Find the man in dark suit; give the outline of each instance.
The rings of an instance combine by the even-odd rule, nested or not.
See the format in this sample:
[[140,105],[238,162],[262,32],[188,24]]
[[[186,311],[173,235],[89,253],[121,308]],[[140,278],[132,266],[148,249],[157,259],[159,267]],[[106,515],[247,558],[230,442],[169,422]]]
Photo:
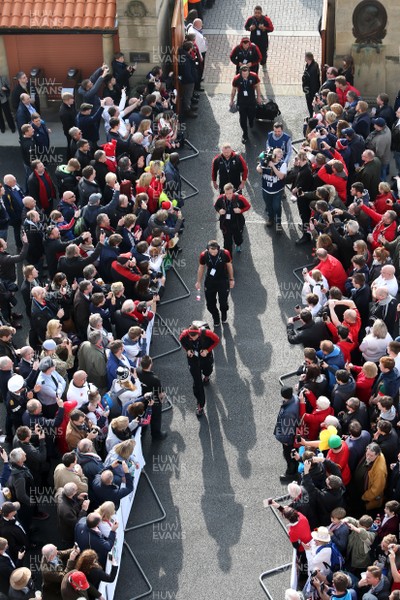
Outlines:
[[84,517],[80,519],[75,527],[75,539],[81,551],[87,549],[91,549],[97,552],[99,562],[103,569],[105,568],[108,552],[112,551],[116,536],[116,531],[118,527],[118,523],[116,520],[113,524],[108,538],[105,538],[100,531],[98,526],[101,520],[100,514],[94,513],[90,513],[86,518]]
[[70,144],[72,139],[68,131],[75,126],[76,120],[76,111],[74,97],[71,93],[67,92],[62,95],[62,103],[59,110],[59,117],[62,124],[64,134],[66,138],[67,142],[67,159],[72,158],[73,155],[71,153]]
[[7,553],[15,564],[19,559],[20,550],[29,546],[29,538],[24,528],[18,519],[17,510],[20,506],[18,502],[4,502],[1,508],[0,529],[0,535],[7,540],[8,544]]
[[74,533],[75,527],[79,520],[86,517],[90,501],[86,498],[83,498],[81,494],[77,496],[78,488],[74,482],[70,482],[65,485],[57,495],[59,495],[57,506],[58,524],[58,528],[61,535],[63,546],[67,548],[73,547],[74,539]]
[[11,573],[17,568],[22,566],[22,562],[25,552],[19,552],[18,557],[15,561],[10,557],[8,543],[6,538],[0,537],[0,593],[8,597],[8,593],[10,584],[9,582]]
[[22,70],[16,74],[17,83],[13,90],[11,94],[11,103],[15,112],[17,110],[20,100],[20,96],[24,93],[29,95],[33,100],[34,107],[36,112],[40,113],[40,101],[39,97],[38,92],[32,80],[29,80],[26,74]]
[[87,329],[91,312],[90,309],[91,295],[93,290],[93,286],[91,282],[87,280],[83,280],[79,283],[79,287],[76,291],[73,302],[74,310],[74,321],[76,328],[77,334],[82,341],[87,340]]
[[301,325],[296,331],[294,328],[294,322],[293,318],[288,318],[287,329],[287,336],[290,344],[303,344],[304,347],[311,347],[317,350],[319,349],[321,340],[331,340],[331,335],[324,321],[320,320],[314,321],[311,312],[307,309],[302,309],[299,316],[300,318]]
[[30,123],[32,119],[31,115],[36,112],[31,99],[29,95],[25,93],[22,93],[20,99],[16,113],[16,117],[17,129],[21,135],[21,129],[24,124]]
[[13,226],[15,242],[18,251],[22,250],[21,232],[23,204],[23,199],[25,195],[21,187],[17,182],[16,178],[12,174],[8,174],[3,177],[4,185],[3,202],[9,218],[9,225]]

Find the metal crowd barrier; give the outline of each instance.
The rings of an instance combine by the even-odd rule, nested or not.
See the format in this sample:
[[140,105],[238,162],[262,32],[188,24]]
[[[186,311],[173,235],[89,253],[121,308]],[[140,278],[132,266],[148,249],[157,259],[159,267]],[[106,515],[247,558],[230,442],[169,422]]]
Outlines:
[[[141,474],[146,478],[153,496],[161,512],[161,516],[151,520],[146,521],[125,529],[124,533],[128,533],[159,522],[164,520],[167,514],[155,489],[149,477],[143,469]],[[139,600],[149,595],[153,592],[153,588],[149,580],[134,553],[129,543],[124,539],[123,546],[127,551],[137,568],[147,587],[146,591],[138,595],[131,598],[130,600]],[[177,345],[172,349],[152,357],[153,361],[167,356],[180,350],[182,346],[178,338],[160,314],[156,312],[155,316],[162,324],[165,328],[168,334],[172,337]],[[179,296],[159,303],[159,306],[169,304],[188,297],[192,294],[188,287],[174,266],[172,264],[169,270],[173,270],[186,292]],[[199,155],[199,151],[189,140],[185,139],[185,144],[192,149],[194,153],[180,158],[181,162],[195,157]],[[186,196],[186,199],[197,195],[199,192],[198,188],[181,175],[182,179],[194,192]],[[165,412],[172,409],[173,405],[170,399],[167,397],[161,412]],[[112,600],[108,598],[106,586],[106,600]]]
[[[297,589],[297,553],[295,549],[293,549],[292,557],[292,561],[265,571],[259,575],[259,580],[260,584],[269,600],[274,600],[270,592],[266,586],[264,580],[274,575],[291,570],[291,574],[289,587],[293,589]],[[288,531],[282,519],[279,511],[272,506],[270,508],[275,517],[288,538]],[[278,503],[286,502],[290,498],[287,494],[274,499]]]

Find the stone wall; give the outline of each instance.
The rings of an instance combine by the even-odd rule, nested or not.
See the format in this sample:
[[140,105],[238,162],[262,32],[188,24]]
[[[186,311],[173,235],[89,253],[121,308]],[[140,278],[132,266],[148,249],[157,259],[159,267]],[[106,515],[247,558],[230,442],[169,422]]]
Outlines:
[[367,98],[374,98],[379,92],[386,91],[389,95],[392,103],[400,87],[400,64],[399,60],[400,42],[398,25],[400,21],[400,0],[380,0],[388,14],[387,34],[383,41],[379,54],[375,48],[366,48],[358,52],[352,32],[352,17],[354,8],[360,3],[356,0],[336,0],[335,19],[335,57],[334,62],[335,66],[341,66],[341,61],[344,55],[352,54],[355,64],[355,85],[363,94]]
[[140,80],[154,66],[161,63],[164,56],[170,52],[171,37],[170,26],[174,4],[174,0],[147,0],[142,2],[138,0],[117,0],[117,15],[118,21],[120,50],[124,52],[126,61],[130,62],[130,53],[143,53],[148,55],[146,62],[138,62],[137,70],[133,80]]

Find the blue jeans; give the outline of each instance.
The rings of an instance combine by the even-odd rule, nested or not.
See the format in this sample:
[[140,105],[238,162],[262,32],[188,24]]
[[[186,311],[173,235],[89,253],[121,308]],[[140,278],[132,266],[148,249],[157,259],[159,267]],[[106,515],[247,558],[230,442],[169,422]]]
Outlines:
[[389,170],[390,166],[389,164],[382,164],[381,167],[381,181],[387,181],[387,178],[389,174]]
[[393,155],[394,157],[395,162],[397,171],[397,175],[400,175],[400,151],[394,151]]
[[263,194],[263,199],[265,203],[268,216],[271,220],[275,220],[276,223],[281,223],[281,216],[282,208],[281,203],[282,201],[283,189],[273,193],[268,193],[262,190]]

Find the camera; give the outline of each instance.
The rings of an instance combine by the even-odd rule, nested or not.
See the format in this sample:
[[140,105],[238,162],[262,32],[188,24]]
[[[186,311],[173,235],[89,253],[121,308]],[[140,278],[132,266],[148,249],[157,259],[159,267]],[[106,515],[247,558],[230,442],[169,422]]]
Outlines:
[[318,570],[313,570],[310,575],[310,577],[311,579],[316,577],[318,574]]
[[290,453],[291,457],[293,458],[297,452],[298,451],[294,448],[293,448]]
[[273,150],[274,149],[270,148],[264,152],[264,157],[262,160],[262,166],[264,167],[268,167],[268,163],[273,160]]

